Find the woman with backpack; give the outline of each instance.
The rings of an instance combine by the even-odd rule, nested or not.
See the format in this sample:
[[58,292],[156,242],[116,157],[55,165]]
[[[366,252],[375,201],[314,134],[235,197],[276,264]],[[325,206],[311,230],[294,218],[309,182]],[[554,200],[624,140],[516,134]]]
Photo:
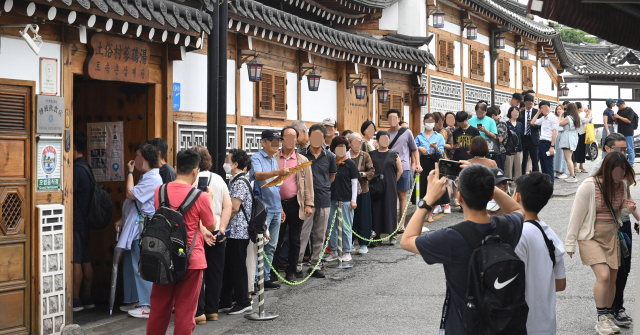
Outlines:
[[579,138],[578,131],[581,127],[581,119],[578,113],[576,104],[571,103],[566,106],[566,113],[560,116],[559,120],[559,124],[564,130],[558,146],[563,150],[564,156],[570,176],[565,179],[565,182],[572,183],[576,183],[577,181],[575,174],[575,168],[572,160],[572,156],[578,145]]
[[[227,161],[230,167],[231,180],[229,190],[232,204],[231,217],[228,227],[230,231],[227,237],[227,245],[225,249],[225,261],[219,310],[232,315],[241,314],[252,310],[251,301],[248,295],[246,257],[247,259],[247,248],[249,244],[249,220],[252,214],[253,195],[248,178],[243,170],[251,164],[251,159],[243,149],[231,149],[227,157]],[[235,296],[235,304],[232,302]]]
[[622,153],[614,151],[606,155],[601,166],[593,176],[586,179],[578,188],[571,212],[565,245],[567,254],[572,257],[578,243],[580,257],[583,264],[591,267],[596,277],[594,289],[594,298],[597,311],[597,322],[595,328],[598,334],[612,334],[621,330],[614,324],[612,305],[615,297],[617,273],[619,268],[621,255],[629,252],[624,235],[620,233],[621,225],[619,221],[621,216],[629,215],[636,210],[636,204],[630,196],[629,189],[630,184],[635,185],[635,172]]
[[[390,234],[394,232],[398,224],[397,201],[397,182],[400,178],[403,171],[400,159],[398,155],[395,151],[389,149],[390,139],[389,133],[385,130],[377,131],[376,138],[379,148],[369,153],[375,170],[375,174],[369,182],[370,194],[372,201],[372,229],[379,238],[381,234]],[[376,185],[378,190],[382,190],[381,194],[375,193]],[[395,243],[395,239],[391,238],[390,243]]]

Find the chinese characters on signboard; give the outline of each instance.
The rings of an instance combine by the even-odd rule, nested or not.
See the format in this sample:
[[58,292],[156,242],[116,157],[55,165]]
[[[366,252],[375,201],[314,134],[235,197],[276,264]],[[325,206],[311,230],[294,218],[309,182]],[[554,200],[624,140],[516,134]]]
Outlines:
[[96,182],[117,181],[124,181],[124,161],[123,126],[123,122],[102,122],[98,123],[87,123],[88,140],[87,147],[88,157],[87,162],[92,168]]
[[37,95],[36,104],[36,111],[37,127],[36,132],[42,134],[62,134],[64,125],[64,97],[41,95]]
[[149,68],[150,48],[147,43],[131,39],[121,38],[109,35],[96,34],[91,38],[90,47],[92,52],[85,64],[85,72],[90,77],[94,79],[141,83],[146,83],[149,79]]
[[37,147],[37,191],[61,190],[61,175],[62,147],[61,140],[39,140]]
[[58,60],[53,58],[46,58],[40,57],[40,94],[49,95],[57,95],[58,91]]

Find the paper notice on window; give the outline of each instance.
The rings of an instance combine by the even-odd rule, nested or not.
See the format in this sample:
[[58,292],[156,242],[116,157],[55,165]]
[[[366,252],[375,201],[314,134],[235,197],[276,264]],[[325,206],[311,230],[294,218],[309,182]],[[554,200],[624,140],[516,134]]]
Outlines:
[[87,126],[88,141],[87,146],[87,162],[92,168],[96,182],[119,181],[124,181],[124,176],[123,171],[124,163],[123,122],[101,122],[99,123],[88,123]]

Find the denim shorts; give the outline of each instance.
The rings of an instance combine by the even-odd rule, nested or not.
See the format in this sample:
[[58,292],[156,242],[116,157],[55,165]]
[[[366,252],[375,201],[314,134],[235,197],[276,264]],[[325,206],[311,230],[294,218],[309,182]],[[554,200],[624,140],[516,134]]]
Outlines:
[[411,175],[409,170],[404,170],[400,178],[397,182],[397,185],[398,191],[407,191],[410,189],[411,183]]

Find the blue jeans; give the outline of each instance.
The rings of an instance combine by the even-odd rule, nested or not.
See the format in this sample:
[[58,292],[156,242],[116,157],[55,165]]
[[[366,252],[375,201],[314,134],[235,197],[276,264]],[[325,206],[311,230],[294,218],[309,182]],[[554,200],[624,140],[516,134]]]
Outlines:
[[634,166],[635,157],[634,140],[634,136],[626,136],[627,149],[627,153],[629,162],[632,167]]
[[125,250],[123,254],[123,269],[124,299],[124,303],[130,303],[139,301],[139,305],[150,305],[150,296],[153,283],[142,279],[138,271],[138,265],[140,257],[140,253],[139,240],[132,241],[131,250]]
[[[264,247],[264,251],[267,257],[272,264],[275,251],[277,246],[279,235],[279,231],[281,220],[281,212],[273,213],[268,211],[266,222],[269,233],[271,239]],[[271,268],[265,260],[264,265],[264,280],[266,281],[270,280],[270,276]],[[259,272],[258,263],[256,261],[256,283],[258,280],[257,276]]]
[[[348,229],[353,226],[353,219],[354,211],[350,209],[351,202],[347,201],[342,203],[342,218],[343,222],[342,233],[342,252],[352,252],[352,232]],[[338,247],[338,239],[337,216],[336,218],[336,222],[330,236],[330,247],[332,252],[337,251]],[[331,227],[331,221],[333,218],[333,214],[337,208],[337,201],[332,200],[330,210],[331,215],[329,217],[328,226],[326,227]]]

